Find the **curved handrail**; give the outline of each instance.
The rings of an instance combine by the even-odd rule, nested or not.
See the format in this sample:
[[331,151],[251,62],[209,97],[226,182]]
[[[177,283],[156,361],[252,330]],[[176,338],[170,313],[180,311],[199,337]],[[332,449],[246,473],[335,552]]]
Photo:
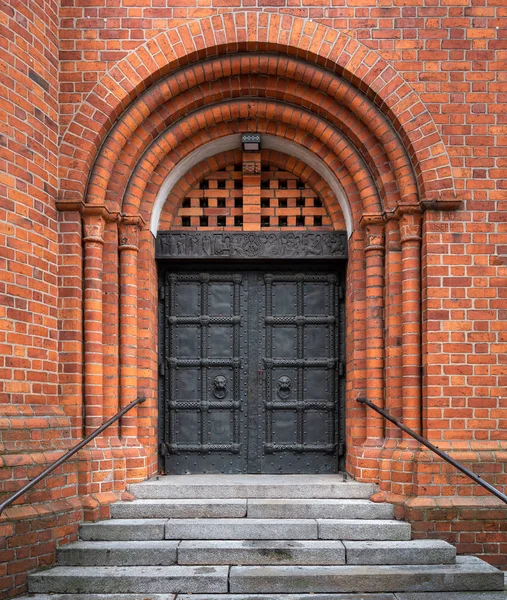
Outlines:
[[111,425],[118,420],[135,406],[146,401],[146,397],[139,397],[126,406],[114,416],[104,423],[96,430],[90,434],[65,454],[58,459],[33,479],[26,484],[19,490],[0,504],[0,517],[6,507],[23,495],[43,479],[64,463],[70,458]]
[[372,409],[415,439],[428,448],[444,460],[459,470],[475,482],[507,504],[507,496],[477,475],[437,447],[428,440],[409,428],[385,411],[365,398],[357,398],[357,402],[365,405]]

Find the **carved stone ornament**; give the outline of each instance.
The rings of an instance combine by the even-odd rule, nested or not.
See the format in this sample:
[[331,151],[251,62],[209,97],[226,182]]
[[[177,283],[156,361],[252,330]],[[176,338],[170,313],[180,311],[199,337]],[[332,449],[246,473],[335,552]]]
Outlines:
[[100,215],[85,215],[83,218],[83,237],[85,242],[88,242],[92,241],[96,242],[103,243],[104,239],[104,232],[105,222],[104,218]]
[[118,240],[120,249],[124,248],[127,249],[138,249],[139,239],[139,226],[136,224],[127,224],[121,223],[119,226],[119,236]]
[[308,232],[239,232],[187,233],[159,232],[156,241],[156,259],[211,259],[215,258],[250,259],[286,258],[305,259],[347,259],[347,233],[343,231],[337,232]]

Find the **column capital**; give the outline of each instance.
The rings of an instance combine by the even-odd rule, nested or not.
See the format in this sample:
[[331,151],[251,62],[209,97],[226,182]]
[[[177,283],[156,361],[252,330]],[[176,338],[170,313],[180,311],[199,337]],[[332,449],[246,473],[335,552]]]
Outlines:
[[422,214],[420,213],[405,213],[401,215],[399,220],[400,226],[400,240],[402,245],[408,242],[415,242],[420,243],[422,234]]
[[103,244],[104,242],[104,232],[105,224],[109,217],[109,212],[105,206],[87,206],[82,210],[83,233],[83,242],[93,242]]
[[118,225],[119,231],[119,251],[131,250],[138,251],[139,247],[139,233],[145,223],[144,219],[139,215],[122,215]]
[[384,251],[385,225],[384,215],[377,213],[366,214],[361,217],[360,224],[365,231],[366,240],[365,252],[369,252],[373,251],[382,252]]

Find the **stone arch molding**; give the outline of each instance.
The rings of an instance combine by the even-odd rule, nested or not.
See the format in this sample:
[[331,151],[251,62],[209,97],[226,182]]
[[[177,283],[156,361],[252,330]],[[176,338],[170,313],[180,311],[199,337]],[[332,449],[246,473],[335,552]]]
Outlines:
[[[60,154],[60,189],[58,205],[63,209],[87,204],[86,191],[91,174],[114,163],[113,153],[122,151],[115,139],[109,146],[105,143],[121,120],[124,135],[132,135],[142,124],[143,119],[157,110],[152,96],[144,94],[164,78],[184,67],[218,56],[232,56],[241,53],[275,53],[300,62],[317,66],[323,71],[334,73],[354,90],[353,109],[365,124],[371,118],[371,129],[380,141],[386,127],[393,133],[383,147],[385,151],[398,156],[390,165],[395,168],[406,157],[411,167],[420,202],[427,205],[453,209],[457,204],[451,165],[445,146],[429,112],[411,87],[380,55],[349,36],[320,24],[293,16],[244,11],[237,11],[192,21],[159,34],[129,54],[104,75],[87,97],[64,134]],[[323,95],[324,104],[334,92],[327,83],[327,88]],[[286,73],[289,79],[298,73]]]

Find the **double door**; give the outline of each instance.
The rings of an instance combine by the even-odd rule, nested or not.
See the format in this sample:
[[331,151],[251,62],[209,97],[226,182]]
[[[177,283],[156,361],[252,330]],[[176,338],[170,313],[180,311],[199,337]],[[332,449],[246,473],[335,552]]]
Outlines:
[[161,453],[166,473],[174,474],[197,473],[332,473],[338,471],[344,444],[343,406],[345,389],[344,356],[344,306],[342,282],[337,271],[282,271],[271,268],[269,272],[260,270],[161,271],[159,323],[160,337],[160,410]]

